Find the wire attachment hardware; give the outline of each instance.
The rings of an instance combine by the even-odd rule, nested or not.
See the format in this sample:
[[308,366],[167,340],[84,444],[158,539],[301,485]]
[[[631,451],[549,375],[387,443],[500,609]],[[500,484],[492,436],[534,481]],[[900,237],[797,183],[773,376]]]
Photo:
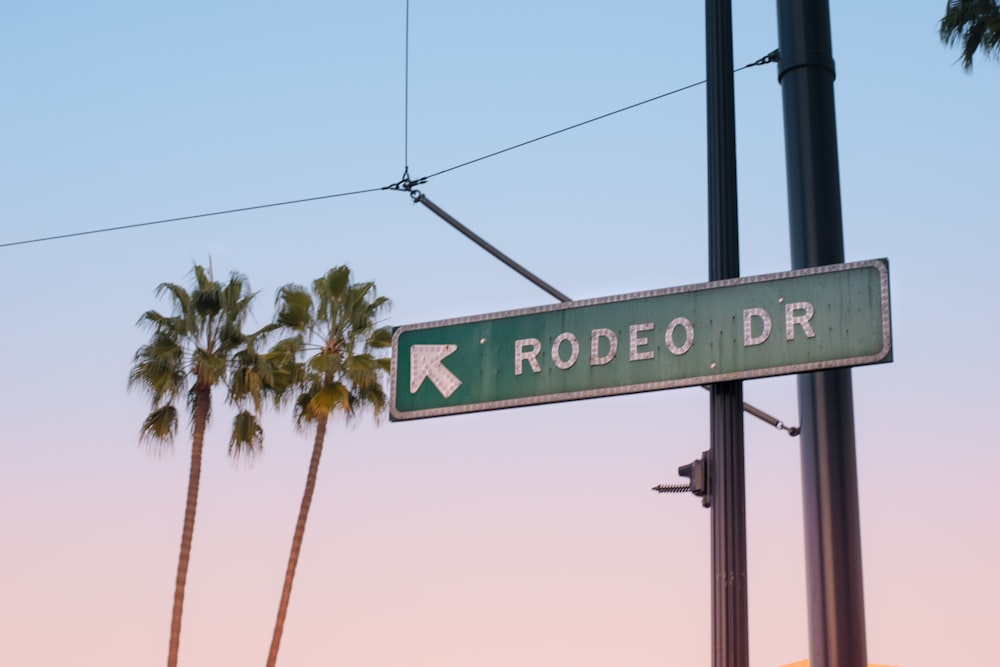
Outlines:
[[800,435],[800,427],[789,426],[775,417],[748,403],[743,402],[743,410],[748,413],[769,424],[777,429],[786,431],[791,438]]
[[383,188],[383,190],[389,190],[405,192],[410,192],[412,197],[412,192],[417,192],[414,188],[419,185],[425,184],[428,179],[427,177],[419,178],[415,180],[411,180],[407,169],[400,180]]
[[759,66],[767,64],[774,62],[779,62],[780,58],[779,51],[776,49],[771,52],[765,56],[753,62],[746,65],[746,67]]

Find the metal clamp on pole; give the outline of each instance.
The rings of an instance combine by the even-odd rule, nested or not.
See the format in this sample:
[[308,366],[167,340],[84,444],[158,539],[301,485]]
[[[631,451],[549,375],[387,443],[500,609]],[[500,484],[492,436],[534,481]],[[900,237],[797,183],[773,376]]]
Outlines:
[[784,423],[773,416],[748,403],[743,402],[743,410],[748,413],[769,424],[777,429],[786,431],[790,437],[798,436],[801,428],[793,426],[789,426]]
[[659,485],[651,489],[659,493],[671,493],[690,492],[697,496],[702,498],[702,505],[707,508],[711,506],[710,485],[711,479],[709,457],[709,451],[704,451],[700,459],[678,468],[678,474],[689,479],[689,484]]

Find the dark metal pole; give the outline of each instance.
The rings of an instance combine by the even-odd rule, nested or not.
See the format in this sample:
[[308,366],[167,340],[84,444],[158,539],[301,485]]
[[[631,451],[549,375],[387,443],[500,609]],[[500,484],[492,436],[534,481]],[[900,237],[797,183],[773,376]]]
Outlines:
[[[714,667],[747,667],[749,663],[746,554],[743,409],[742,385],[739,381],[712,385],[710,400],[711,429],[710,476],[713,587],[712,622]],[[706,0],[708,184],[709,240],[709,265],[710,281],[739,277],[739,259],[731,0]]]
[[[798,384],[801,424],[801,448],[810,652],[811,667],[863,667],[867,665],[851,372],[846,369],[799,375]],[[844,262],[844,250],[833,85],[835,77],[828,0],[777,0],[779,36],[779,80],[782,88],[792,263],[794,269]]]
[[410,192],[414,203],[420,203],[437,215],[443,220],[506,265],[561,302],[569,302],[571,299],[495,247],[438,206],[417,190]]

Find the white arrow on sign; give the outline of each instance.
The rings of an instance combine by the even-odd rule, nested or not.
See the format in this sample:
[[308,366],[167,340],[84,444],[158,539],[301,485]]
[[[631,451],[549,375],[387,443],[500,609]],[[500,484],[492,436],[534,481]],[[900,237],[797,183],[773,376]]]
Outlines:
[[410,349],[410,394],[416,393],[422,384],[425,378],[429,378],[433,384],[447,400],[463,382],[443,365],[442,360],[457,350],[457,345],[451,344],[443,345],[412,345]]

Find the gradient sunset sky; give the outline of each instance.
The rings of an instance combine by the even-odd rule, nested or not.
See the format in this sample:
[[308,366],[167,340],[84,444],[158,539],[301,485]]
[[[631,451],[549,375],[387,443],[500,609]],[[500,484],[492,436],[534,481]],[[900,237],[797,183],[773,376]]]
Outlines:
[[[11,667],[134,667],[164,663],[190,453],[188,438],[154,457],[136,441],[148,403],[125,389],[132,356],[147,336],[134,325],[144,310],[169,307],[153,295],[159,282],[185,282],[194,262],[244,272],[257,292],[255,324],[271,320],[274,291],[287,282],[306,283],[343,262],[394,302],[387,324],[402,325],[547,304],[553,300],[398,192],[381,192],[26,245],[23,240],[389,185],[402,177],[406,152],[412,178],[423,176],[705,78],[704,9],[697,2],[411,2],[408,152],[404,150],[404,2],[72,2],[56,0],[8,6],[0,40],[3,98],[0,108],[0,349],[4,354],[0,428],[0,662]],[[409,422],[331,425],[278,664],[367,667],[695,667],[710,664],[710,515],[693,496],[651,493],[708,447],[708,392],[693,388]],[[847,260],[890,259],[894,362],[853,371],[869,661],[906,667],[996,667],[1000,584],[1000,438],[997,434],[1000,212],[997,205],[1000,63],[979,60],[968,75],[936,35],[945,0],[832,4],[838,127]],[[705,88],[698,86],[637,109],[431,179],[420,190],[457,218],[571,297],[581,299],[704,282],[707,269]],[[267,415],[265,453],[251,465],[234,465],[225,455],[231,411],[218,391],[206,451],[179,656],[184,667],[241,667],[264,664],[311,446],[287,412]],[[791,664],[808,656],[798,441],[749,417],[746,438],[751,663],[756,667]],[[742,274],[765,274],[790,269],[780,89],[773,64],[735,74]],[[735,66],[754,61],[778,47],[774,2],[734,6]],[[794,377],[747,381],[745,399],[790,424],[798,424]]]

